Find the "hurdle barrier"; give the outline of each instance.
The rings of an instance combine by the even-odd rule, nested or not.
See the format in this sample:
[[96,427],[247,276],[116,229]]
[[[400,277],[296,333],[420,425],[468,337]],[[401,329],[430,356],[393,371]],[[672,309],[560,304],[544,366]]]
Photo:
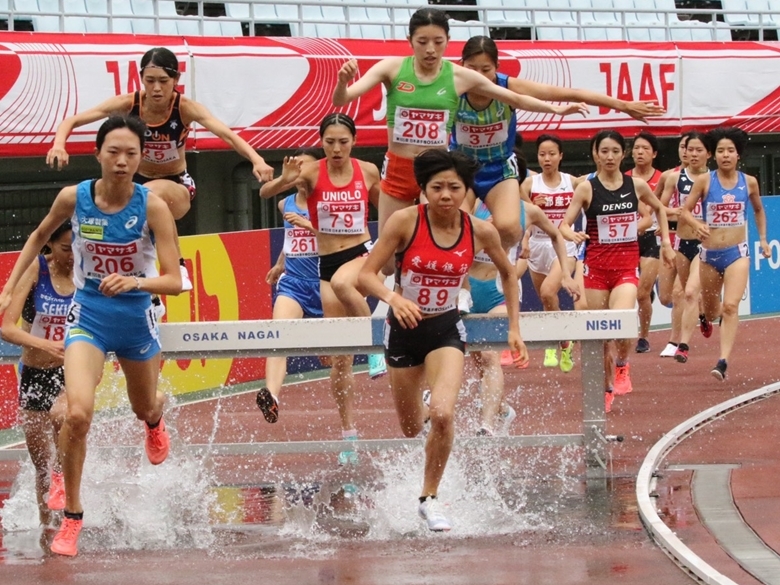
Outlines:
[[[165,359],[201,359],[250,357],[359,354],[383,350],[384,319],[375,317],[356,318],[165,323],[160,325],[160,335]],[[621,438],[607,435],[604,405],[604,379],[603,342],[612,339],[633,339],[638,335],[637,312],[633,310],[543,312],[523,313],[520,320],[522,337],[529,349],[540,348],[562,340],[578,341],[581,345],[581,373],[583,398],[582,433],[566,435],[539,435],[458,439],[458,443],[471,444],[489,440],[492,444],[510,446],[583,446],[587,479],[601,480],[606,476],[607,447],[610,442]],[[190,445],[190,450],[215,454],[255,454],[341,451],[344,442],[335,440],[211,445]],[[464,318],[470,351],[507,349],[508,319],[501,316],[469,315]],[[412,439],[357,440],[356,449],[376,450],[420,443]],[[12,363],[18,360],[19,348],[3,343],[0,347],[0,363]],[[25,452],[19,449],[0,450],[0,460],[22,457]]]

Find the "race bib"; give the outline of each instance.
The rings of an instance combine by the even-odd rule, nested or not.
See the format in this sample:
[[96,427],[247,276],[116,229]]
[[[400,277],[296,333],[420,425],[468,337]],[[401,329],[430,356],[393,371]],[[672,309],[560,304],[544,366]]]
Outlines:
[[457,297],[463,281],[463,276],[457,275],[430,275],[420,274],[412,271],[408,271],[401,276],[401,284],[403,291],[403,297],[410,300],[419,306],[421,312],[428,314],[442,313],[454,309],[457,305]]
[[711,202],[707,204],[707,226],[718,228],[725,227],[742,227],[745,223],[745,202],[719,203]]
[[397,106],[393,131],[393,139],[394,143],[427,146],[447,146],[447,130],[449,118],[449,110],[439,110],[417,109]]
[[285,229],[285,236],[283,250],[286,257],[291,258],[314,257],[318,255],[317,249],[316,238],[312,232],[304,228],[294,227]]
[[317,202],[317,212],[319,231],[325,234],[361,234],[365,232],[366,218],[366,208],[363,201],[356,201],[352,202]]
[[41,338],[53,341],[64,341],[67,323],[67,315],[50,315],[37,313],[35,317],[30,331],[31,335]]
[[508,121],[502,121],[497,123],[481,125],[462,123],[456,123],[455,127],[456,137],[458,144],[469,147],[476,150],[488,148],[506,143],[508,139]]
[[143,160],[157,164],[161,164],[179,160],[180,157],[177,145],[175,141],[164,141],[162,142],[149,142],[145,143],[143,153]]
[[[84,245],[85,253],[82,259],[84,276],[88,278],[101,280],[110,274],[115,273],[126,276],[143,274],[141,262],[143,256],[139,253],[137,241],[126,244],[106,244],[98,242],[86,241]],[[138,258],[139,264],[135,265]]]
[[636,241],[637,239],[637,217],[635,212],[621,214],[603,215],[597,216],[598,234],[600,244],[613,244]]

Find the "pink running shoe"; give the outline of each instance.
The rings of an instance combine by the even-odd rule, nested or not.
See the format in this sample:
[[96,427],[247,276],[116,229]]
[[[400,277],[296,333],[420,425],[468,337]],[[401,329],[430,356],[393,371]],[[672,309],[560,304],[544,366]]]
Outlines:
[[145,424],[146,434],[145,449],[149,460],[153,465],[157,465],[163,462],[167,457],[170,446],[170,438],[165,425],[164,418],[161,417],[159,424],[153,429],[149,428],[148,424]]
[[627,363],[622,366],[615,366],[614,391],[614,395],[624,395],[632,392],[632,384],[629,372],[629,364]]
[[50,510],[63,510],[65,507],[65,495],[64,478],[62,472],[52,472],[51,477],[47,505]]
[[51,551],[57,554],[68,556],[76,556],[78,551],[78,538],[83,525],[83,520],[76,520],[65,517],[62,522],[61,526],[54,538],[51,547]]

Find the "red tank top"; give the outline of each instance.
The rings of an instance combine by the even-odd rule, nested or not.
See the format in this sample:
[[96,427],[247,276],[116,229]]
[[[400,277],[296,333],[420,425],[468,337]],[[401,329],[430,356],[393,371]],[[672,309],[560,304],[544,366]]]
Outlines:
[[[654,192],[657,186],[662,174],[660,170],[654,168],[654,172],[650,179],[646,180],[652,192]],[[625,173],[629,176],[633,176],[633,170],[635,169],[630,169]]]
[[402,289],[402,296],[416,303],[424,314],[438,314],[457,308],[457,296],[474,258],[474,241],[472,223],[469,215],[461,211],[461,233],[455,244],[448,248],[441,247],[434,241],[427,213],[427,204],[419,204],[418,209],[418,216],[413,236],[405,250],[396,254],[396,282]]
[[334,186],[329,176],[326,159],[320,159],[319,164],[319,172],[317,182],[312,192],[307,199],[307,206],[311,223],[316,231],[325,234],[341,235],[364,234],[367,228],[368,216],[368,190],[364,180],[363,174],[357,159],[350,159],[353,170],[353,176],[351,182],[344,186]]

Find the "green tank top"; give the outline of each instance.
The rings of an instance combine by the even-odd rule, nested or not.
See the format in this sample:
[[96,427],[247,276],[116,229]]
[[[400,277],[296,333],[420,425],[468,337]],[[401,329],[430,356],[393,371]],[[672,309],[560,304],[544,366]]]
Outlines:
[[435,80],[427,84],[422,84],[414,73],[413,59],[410,55],[403,60],[401,67],[388,92],[387,99],[387,126],[393,129],[393,142],[400,144],[407,144],[432,147],[447,147],[448,135],[452,127],[459,102],[459,98],[455,89],[453,64],[446,60],[442,61],[442,68]]

